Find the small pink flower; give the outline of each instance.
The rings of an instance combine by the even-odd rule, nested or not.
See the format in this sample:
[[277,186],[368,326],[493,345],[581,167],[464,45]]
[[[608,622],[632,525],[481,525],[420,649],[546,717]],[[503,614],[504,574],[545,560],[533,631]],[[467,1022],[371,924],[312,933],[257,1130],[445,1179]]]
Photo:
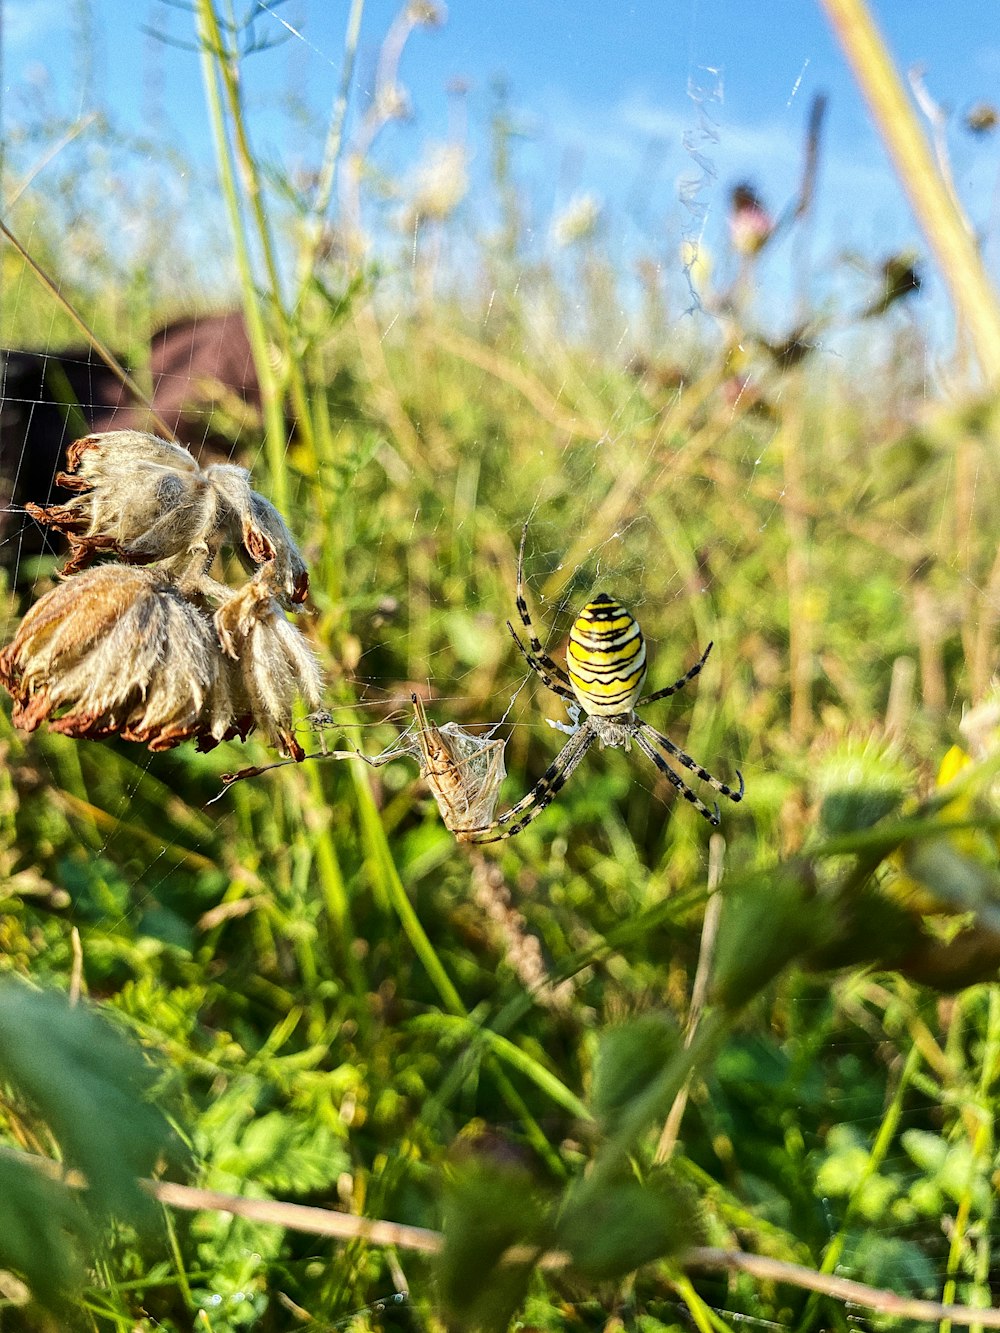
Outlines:
[[748,183],[744,182],[734,187],[730,195],[729,224],[730,240],[733,248],[738,254],[749,257],[755,255],[767,244],[775,230],[775,222],[764,205],[754,187]]

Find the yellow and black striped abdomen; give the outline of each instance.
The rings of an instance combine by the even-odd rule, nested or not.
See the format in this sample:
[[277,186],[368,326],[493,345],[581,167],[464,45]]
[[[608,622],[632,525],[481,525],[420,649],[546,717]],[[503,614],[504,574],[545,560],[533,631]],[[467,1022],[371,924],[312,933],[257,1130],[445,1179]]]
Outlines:
[[567,651],[567,667],[571,685],[586,714],[613,716],[630,712],[640,694],[646,672],[646,655],[644,639],[639,624],[626,608],[603,592],[584,607],[571,629]]

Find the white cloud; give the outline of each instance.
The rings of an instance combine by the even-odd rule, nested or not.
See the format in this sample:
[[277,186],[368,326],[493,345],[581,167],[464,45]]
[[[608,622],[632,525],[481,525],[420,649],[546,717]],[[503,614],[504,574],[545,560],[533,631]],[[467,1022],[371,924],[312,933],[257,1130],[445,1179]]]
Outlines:
[[66,7],[58,0],[5,0],[2,13],[3,33],[4,44],[11,50],[16,50],[37,41],[41,37],[55,30],[66,22]]

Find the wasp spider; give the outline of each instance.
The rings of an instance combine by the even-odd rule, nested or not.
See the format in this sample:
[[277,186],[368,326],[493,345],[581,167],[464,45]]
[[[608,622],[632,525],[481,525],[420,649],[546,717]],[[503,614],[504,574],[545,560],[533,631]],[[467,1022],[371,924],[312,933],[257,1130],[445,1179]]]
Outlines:
[[744,780],[737,769],[737,790],[720,781],[637,714],[637,708],[674,695],[700,673],[711,650],[711,642],[697,662],[673,684],[645,696],[640,696],[647,671],[645,642],[639,623],[621,603],[601,592],[581,610],[570,631],[565,670],[547,654],[534,631],[524,594],[523,566],[526,528],[519,551],[516,607],[528,639],[527,648],[509,621],[508,628],[530,668],[551,691],[581,708],[585,716],[582,723],[532,790],[520,801],[484,828],[458,832],[459,841],[482,843],[511,838],[533,821],[554,799],[595,741],[603,748],[630,749],[633,741],[675,788],[713,827],[721,823],[718,802],[710,810],[672,767],[665,755],[717,792],[737,803],[744,795]]

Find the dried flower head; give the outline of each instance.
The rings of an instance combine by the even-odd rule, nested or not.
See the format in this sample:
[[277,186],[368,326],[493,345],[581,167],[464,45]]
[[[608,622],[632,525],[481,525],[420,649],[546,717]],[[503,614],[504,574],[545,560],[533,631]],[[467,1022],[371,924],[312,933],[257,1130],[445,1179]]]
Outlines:
[[973,105],[965,114],[964,121],[966,128],[972,133],[978,136],[990,134],[1000,125],[1000,112],[994,104],[986,101],[980,101]]
[[268,585],[272,594],[284,604],[302,604],[308,595],[308,574],[304,561],[284,520],[273,504],[249,486],[249,475],[245,469],[229,465],[216,465],[206,470],[206,475],[226,509],[227,536],[245,568],[269,566]]
[[[35,518],[68,534],[72,548],[62,582],[29,611],[10,646],[0,656],[0,680],[15,697],[14,723],[31,730],[46,720],[54,730],[78,737],[120,736],[161,750],[193,737],[205,748],[258,727],[289,756],[303,757],[291,731],[294,704],[301,695],[314,710],[319,704],[320,675],[304,638],[287,620],[281,606],[303,602],[309,584],[305,565],[278,510],[251,488],[247,471],[227,464],[201,469],[185,449],[147,434],[127,430],[88,436],[71,446],[62,482],[77,493],[66,506],[30,507]],[[209,576],[209,568],[222,547],[231,547],[254,576],[246,586],[235,590]],[[100,551],[114,551],[123,561],[83,570]]]
[[417,220],[444,221],[452,214],[468,193],[469,184],[467,151],[460,143],[445,143],[431,145],[417,171],[412,184],[412,198],[404,214],[405,226],[410,229]]
[[597,231],[603,215],[603,205],[596,195],[588,192],[574,195],[560,213],[553,218],[551,225],[551,235],[554,242],[559,248],[567,248],[593,238]]
[[415,26],[441,27],[447,19],[447,9],[443,4],[435,3],[431,0],[412,0],[407,9],[407,18]]
[[232,703],[212,620],[155,571],[109,563],[64,581],[40,599],[26,614],[11,645],[0,654],[0,680],[15,698],[14,723],[30,731],[46,720],[53,730],[75,737],[100,737],[116,734],[148,745],[153,750],[169,748],[196,735],[221,739],[233,727]]
[[274,561],[276,592],[290,602],[303,602],[309,589],[306,567],[286,526],[274,507],[250,487],[247,470],[227,464],[201,469],[186,449],[140,431],[121,431],[90,435],[69,446],[66,470],[56,480],[78,494],[64,506],[26,506],[35,519],[68,535],[72,553],[62,572],[71,575],[89,564],[100,550],[111,551],[130,563],[174,562],[178,573],[185,574],[192,562],[206,570],[224,544],[234,548],[247,568]]
[[305,755],[292,730],[294,705],[300,696],[311,710],[319,709],[321,678],[319,669],[308,643],[286,617],[272,591],[266,569],[243,588],[232,594],[214,615],[218,639],[228,659],[231,692],[238,701],[237,710],[247,713],[253,726],[259,727],[271,741],[298,761]]

